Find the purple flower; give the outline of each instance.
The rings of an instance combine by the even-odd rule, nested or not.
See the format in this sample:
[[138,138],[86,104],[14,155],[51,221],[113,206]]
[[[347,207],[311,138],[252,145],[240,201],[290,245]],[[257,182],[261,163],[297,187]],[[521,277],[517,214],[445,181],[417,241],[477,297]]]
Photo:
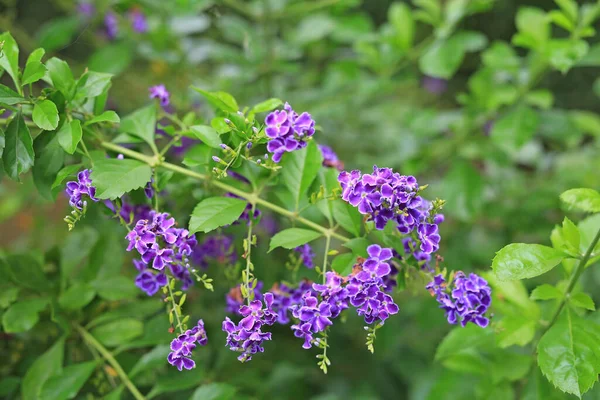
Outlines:
[[450,295],[445,280],[441,274],[436,275],[433,281],[428,284],[426,288],[431,294],[435,296],[441,308],[445,310],[447,319],[450,324],[456,324],[459,320],[464,328],[469,321],[477,325],[484,328],[489,325],[489,320],[485,315],[491,303],[491,289],[485,280],[477,275],[472,273],[467,277],[462,271],[459,271],[455,274]]
[[323,161],[322,165],[328,167],[335,168],[342,172],[344,166],[343,162],[339,160],[336,154],[331,147],[324,145],[318,145],[319,150],[320,150],[323,157]]
[[446,92],[448,85],[448,81],[444,79],[430,76],[424,76],[422,80],[422,85],[424,89],[430,93],[437,95],[440,95]]
[[116,14],[111,11],[110,11],[105,14],[104,22],[106,33],[108,38],[112,40],[115,39],[119,32],[118,21]]
[[219,234],[220,235],[207,236],[202,243],[194,247],[192,251],[191,257],[194,263],[198,265],[202,268],[208,268],[210,262],[215,262],[221,265],[235,265],[238,258],[235,248],[233,238],[225,235]]
[[144,192],[146,197],[151,200],[153,198],[154,194],[154,185],[153,187],[154,180],[155,179],[151,178],[151,181],[148,182],[144,188]]
[[197,344],[204,346],[207,344],[207,336],[203,321],[201,318],[197,324],[197,325],[183,333],[172,341],[170,347],[171,351],[169,354],[167,359],[170,364],[177,367],[180,372],[184,368],[189,370],[195,367],[195,362],[191,359],[192,351],[196,348]]
[[[146,293],[149,297],[153,295],[159,290],[159,288],[167,284],[167,278],[165,274],[161,273],[155,274],[147,269],[143,271],[136,277],[135,282],[136,286]],[[135,266],[139,268],[140,264],[143,265],[145,264],[137,262],[140,263]],[[138,260],[134,260],[135,263]]]
[[92,18],[95,12],[95,8],[93,4],[88,2],[82,2],[77,5],[77,12],[81,15],[86,18]]
[[142,11],[136,8],[129,12],[129,19],[131,23],[133,30],[139,33],[143,33],[147,32],[148,28],[146,18]]
[[271,310],[276,316],[276,321],[280,324],[289,324],[291,311],[302,303],[303,295],[307,292],[311,292],[311,284],[307,281],[301,281],[297,287],[291,287],[283,283],[279,284],[275,284],[271,290],[273,294],[273,302],[271,306]]
[[299,253],[302,260],[302,262],[306,267],[310,269],[314,268],[314,264],[313,260],[315,256],[315,254],[312,248],[309,244],[305,244],[303,245],[295,248],[295,251]]
[[160,84],[156,85],[149,88],[149,93],[151,94],[148,96],[152,99],[159,99],[161,106],[164,107],[168,106],[170,103],[170,94],[167,90],[165,86],[166,85]]
[[86,169],[78,173],[77,177],[77,181],[69,181],[66,185],[66,192],[69,197],[69,204],[73,207],[81,210],[86,202],[82,196],[86,196],[95,202],[100,201],[95,197],[96,189],[92,184],[90,177],[91,170]]
[[418,228],[418,235],[421,242],[420,249],[424,252],[430,254],[437,251],[439,248],[440,236],[438,232],[438,226],[435,224],[421,224]]
[[304,148],[307,144],[306,140],[315,133],[315,122],[309,114],[305,112],[299,115],[294,111],[288,103],[286,103],[283,110],[277,110],[268,114],[265,120],[265,134],[270,139],[267,145],[267,151],[273,154],[272,158],[275,163],[279,162],[285,152],[290,152]]

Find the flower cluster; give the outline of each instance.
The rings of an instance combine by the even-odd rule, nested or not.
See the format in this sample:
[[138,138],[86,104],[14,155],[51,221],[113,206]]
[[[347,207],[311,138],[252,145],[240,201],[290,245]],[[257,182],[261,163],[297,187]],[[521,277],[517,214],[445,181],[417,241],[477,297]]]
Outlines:
[[81,197],[85,195],[95,202],[100,201],[95,197],[96,189],[92,184],[90,177],[91,170],[86,169],[78,173],[77,177],[77,181],[69,181],[66,185],[66,192],[69,197],[69,205],[80,210],[88,203]]
[[195,362],[191,359],[192,351],[196,348],[197,344],[204,346],[206,345],[208,340],[203,321],[201,318],[197,324],[197,325],[183,333],[172,341],[170,347],[171,351],[168,356],[168,362],[180,371],[184,368],[189,370],[195,367]]
[[254,300],[248,305],[243,305],[239,308],[239,312],[243,317],[237,325],[228,317],[223,321],[222,330],[227,333],[226,345],[233,351],[240,352],[238,359],[242,362],[250,361],[253,355],[259,352],[265,352],[261,342],[267,340],[271,340],[271,332],[262,332],[262,327],[266,325],[273,325],[277,317],[271,308],[273,303],[273,293],[266,293],[264,296],[265,307],[263,308],[262,300]]
[[139,220],[132,231],[128,233],[126,237],[130,241],[126,251],[136,250],[141,256],[141,263],[146,266],[151,265],[155,270],[163,271],[165,267],[169,268],[174,277],[182,281],[182,289],[186,290],[193,282],[190,276],[188,258],[197,243],[196,238],[185,229],[175,227],[175,220],[167,213],[160,213],[151,211],[148,219]]
[[312,248],[309,244],[305,244],[303,245],[295,248],[295,251],[299,253],[302,261],[303,265],[310,269],[314,268],[314,262],[313,260],[315,256],[315,254]]
[[135,268],[140,272],[137,276],[135,280],[136,286],[146,293],[149,296],[153,296],[159,289],[167,284],[168,280],[167,276],[162,272],[155,273],[145,264],[139,260],[133,260]]
[[285,152],[291,152],[306,147],[307,143],[306,140],[314,134],[315,130],[315,122],[309,113],[305,112],[299,115],[294,111],[290,105],[286,103],[283,110],[277,110],[268,114],[265,120],[265,133],[269,140],[267,146],[267,150],[274,155],[272,158],[275,163],[279,162]]
[[167,107],[170,103],[170,94],[163,83],[158,85],[152,86],[149,89],[149,95],[150,99],[158,99],[162,107]]
[[468,277],[461,271],[457,271],[452,282],[453,287],[450,294],[445,280],[441,274],[435,276],[433,281],[429,283],[426,287],[440,304],[440,308],[445,309],[447,319],[450,324],[456,324],[459,320],[463,328],[469,321],[481,327],[487,327],[489,324],[489,320],[485,315],[491,303],[491,289],[488,285],[487,281],[472,272]]
[[361,214],[369,215],[369,220],[373,220],[377,229],[382,230],[390,220],[395,221],[398,231],[403,234],[408,234],[416,230],[420,241],[420,248],[422,252],[431,253],[437,251],[439,247],[440,237],[437,224],[429,222],[436,216],[430,215],[431,205],[418,195],[419,185],[413,176],[400,175],[389,168],[379,168],[374,165],[372,174],[362,174],[358,170],[340,173],[338,179],[342,187],[342,199],[356,207]]
[[323,157],[323,161],[322,165],[326,167],[335,168],[342,172],[344,166],[343,162],[339,160],[336,154],[331,147],[324,145],[318,145],[319,150],[320,150]]
[[[243,303],[244,299],[242,294],[240,285],[237,285],[228,292],[226,296],[226,305],[225,309],[227,313],[235,314],[239,314],[239,310]],[[254,299],[263,300],[263,296],[261,291],[263,287],[263,281],[258,281],[256,286],[253,290],[254,294]]]
[[276,321],[280,324],[284,325],[289,323],[292,310],[302,302],[302,298],[304,294],[311,291],[312,287],[311,283],[306,280],[302,280],[297,287],[292,287],[284,283],[274,285],[271,291],[273,295],[272,311],[277,315]]
[[203,242],[197,245],[192,251],[191,258],[194,263],[200,267],[206,269],[211,261],[216,262],[221,265],[234,265],[237,261],[238,257],[235,251],[234,242],[232,236],[222,235],[220,234],[206,237]]

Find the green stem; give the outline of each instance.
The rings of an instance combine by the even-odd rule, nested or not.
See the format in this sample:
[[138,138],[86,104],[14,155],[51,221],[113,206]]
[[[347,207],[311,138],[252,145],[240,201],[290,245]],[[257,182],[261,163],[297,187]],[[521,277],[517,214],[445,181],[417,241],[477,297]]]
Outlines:
[[249,306],[251,301],[250,292],[251,288],[250,287],[249,282],[251,259],[252,240],[253,222],[254,215],[255,209],[255,205],[253,205],[249,214],[248,230],[246,243],[247,243],[246,259],[245,282],[244,282],[247,292],[247,303]]
[[327,283],[326,282],[326,276],[327,268],[328,256],[330,245],[331,237],[327,235],[326,239],[326,243],[322,270],[323,276],[323,284]]
[[551,328],[558,318],[564,307],[569,297],[572,290],[573,290],[581,275],[585,269],[586,265],[590,258],[593,250],[599,241],[600,239],[600,229],[591,243],[582,259],[580,261],[571,277],[568,285],[566,289],[563,297],[549,324],[542,333],[542,335]]
[[236,195],[246,200],[254,205],[258,205],[271,210],[279,214],[301,223],[313,229],[322,233],[323,235],[335,238],[343,242],[347,242],[351,239],[344,236],[331,229],[322,226],[298,215],[298,213],[290,211],[261,198],[253,193],[248,193],[220,181],[212,179],[208,176],[167,162],[161,162],[155,157],[148,156],[115,144],[107,142],[100,142],[101,146],[109,150],[121,153],[134,159],[144,162],[153,167],[161,167],[199,180],[206,181],[213,186]]
[[127,375],[120,365],[109,351],[100,343],[86,330],[80,325],[76,325],[76,328],[79,332],[85,341],[97,350],[112,367],[117,373],[121,380],[129,390],[134,397],[138,400],[145,400],[145,397],[141,394],[137,388],[132,382]]
[[172,306],[172,311],[175,315],[177,322],[178,329],[179,329],[181,334],[184,334],[184,330],[181,321],[179,314],[179,310],[175,301],[174,295],[172,291],[171,286],[172,280],[170,280],[167,284],[167,285]]

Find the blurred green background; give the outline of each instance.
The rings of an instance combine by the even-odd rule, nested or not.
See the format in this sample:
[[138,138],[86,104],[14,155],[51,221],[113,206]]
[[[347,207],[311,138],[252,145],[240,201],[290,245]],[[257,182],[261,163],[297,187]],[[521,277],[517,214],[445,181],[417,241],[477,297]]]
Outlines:
[[[374,164],[417,176],[421,184],[429,184],[426,195],[447,200],[440,253],[451,270],[487,270],[496,251],[510,242],[549,243],[549,231],[564,218],[557,195],[572,187],[599,188],[600,154],[600,49],[597,36],[586,37],[586,55],[573,50],[580,40],[556,25],[522,13],[529,6],[548,12],[559,8],[553,1],[480,0],[462,1],[424,0],[409,2],[342,0],[236,0],[206,1],[198,0],[92,1],[93,10],[87,14],[81,3],[65,0],[0,0],[0,31],[10,31],[20,45],[22,57],[39,46],[69,62],[76,75],[86,69],[115,74],[108,104],[122,115],[147,102],[147,87],[163,82],[172,94],[173,110],[184,115],[189,109],[208,117],[212,111],[189,86],[231,92],[243,106],[275,96],[289,102],[298,110],[308,110],[321,128],[316,139],[333,148],[348,169],[369,170]],[[287,327],[276,326],[265,353],[242,365],[226,350],[220,326],[224,293],[233,282],[225,280],[217,265],[208,270],[216,282],[216,293],[192,292],[188,299],[189,312],[207,323],[210,345],[201,351],[195,375],[180,376],[159,365],[136,377],[138,386],[149,389],[158,379],[167,389],[158,397],[189,396],[200,382],[226,382],[238,388],[239,397],[278,399],[417,399],[520,398],[521,389],[487,390],[480,375],[453,372],[434,360],[436,346],[449,330],[442,313],[419,282],[412,282],[396,299],[402,311],[379,330],[374,356],[365,350],[361,319],[355,316],[333,328],[330,353],[333,364],[326,377],[315,366],[314,353],[302,349]],[[122,229],[95,211],[69,237],[62,219],[69,206],[61,195],[55,204],[40,199],[30,178],[20,185],[3,177],[0,187],[0,245],[5,252],[30,252],[39,258],[43,252],[70,255],[68,248],[79,248],[79,257],[133,277],[122,239]],[[42,321],[30,336],[0,335],[0,377],[21,377],[36,356],[47,347],[57,333],[55,325]],[[165,315],[149,313],[142,349],[119,353],[119,360],[127,370],[154,345],[165,345],[169,340]],[[285,276],[286,253],[267,257],[264,242],[254,263],[266,287]],[[184,217],[194,201],[175,189],[169,195]],[[113,39],[106,36],[104,20],[109,11],[118,16],[119,34]],[[133,9],[147,18],[148,30],[137,33],[128,21]],[[592,288],[600,282],[600,274],[590,272],[585,284]],[[97,388],[89,388],[88,397],[104,395],[100,375]],[[554,40],[574,44],[568,51],[555,51]],[[516,35],[536,37],[537,43],[520,45]],[[88,312],[98,315],[115,305],[106,303]],[[17,396],[7,385],[6,397]]]

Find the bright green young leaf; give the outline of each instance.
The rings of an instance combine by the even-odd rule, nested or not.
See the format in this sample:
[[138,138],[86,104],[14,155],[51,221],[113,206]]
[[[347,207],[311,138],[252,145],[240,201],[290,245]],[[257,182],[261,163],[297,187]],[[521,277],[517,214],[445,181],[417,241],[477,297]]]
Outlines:
[[535,244],[514,243],[506,246],[496,253],[492,263],[492,267],[498,279],[503,280],[525,279],[537,276],[547,272],[560,263],[565,257],[564,252],[546,246]]
[[122,119],[120,128],[121,132],[130,133],[142,139],[153,148],[155,148],[154,140],[156,123],[156,106],[152,104],[137,110]]
[[36,82],[44,77],[47,71],[47,68],[41,62],[42,57],[45,55],[45,50],[42,48],[38,48],[31,53],[28,58],[26,64],[25,68],[23,72],[22,81],[22,86],[28,85],[28,84]]
[[238,111],[239,107],[234,97],[228,93],[220,91],[216,92],[211,92],[207,91],[194,87],[193,89],[203,95],[208,102],[212,106],[217,110],[228,111],[234,113]]
[[61,128],[58,132],[58,141],[61,147],[69,154],[73,154],[82,138],[82,133],[81,122],[75,119],[69,122],[64,122]]
[[75,398],[80,390],[92,374],[98,365],[98,361],[87,362],[66,366],[61,372],[52,376],[43,384],[40,395],[40,400],[66,400]]
[[576,225],[572,221],[565,217],[563,221],[562,230],[562,236],[569,249],[575,252],[575,254],[578,254],[580,245],[580,234],[578,229]]
[[518,149],[530,140],[536,131],[539,123],[539,115],[532,109],[524,105],[521,105],[506,114],[495,123],[491,132],[492,139],[502,148],[509,150]]
[[362,223],[362,216],[356,208],[346,203],[343,200],[340,199],[332,201],[333,207],[333,213],[335,221],[342,227],[347,231],[355,236],[359,236],[360,234]]
[[100,277],[91,284],[101,298],[111,301],[115,301],[134,298],[139,294],[139,290],[135,285],[132,279],[126,277],[121,275],[117,275],[112,277]]
[[283,104],[282,100],[275,98],[271,98],[255,105],[252,109],[253,114],[254,113],[260,113],[270,111],[282,105]]
[[569,301],[573,306],[583,308],[591,311],[595,311],[595,304],[592,298],[588,294],[583,292],[578,292],[580,293],[573,294],[569,297]]
[[34,165],[34,157],[33,142],[29,130],[20,112],[12,119],[5,132],[5,147],[3,153],[3,161],[4,169],[9,177],[16,181],[20,181],[19,175],[28,171]]
[[11,77],[14,83],[16,88],[20,88],[19,75],[19,49],[16,42],[9,32],[0,33],[0,43],[4,43],[2,48],[2,52],[0,52],[0,69],[4,69]]
[[75,85],[75,81],[70,68],[66,62],[60,59],[53,57],[46,62],[46,67],[48,70],[48,74],[54,87],[60,91],[61,91],[67,100],[71,99],[73,94],[72,92]]
[[438,78],[449,79],[454,75],[462,63],[465,53],[465,49],[459,38],[452,37],[445,40],[438,40],[429,46],[419,61],[420,70],[426,75]]
[[195,391],[190,400],[233,400],[236,393],[236,388],[230,384],[213,382],[201,386]]
[[110,111],[106,111],[99,115],[92,118],[84,123],[84,126],[87,126],[93,124],[102,122],[106,122],[119,123],[120,119],[116,112],[109,110]]
[[331,264],[331,269],[337,273],[342,276],[348,276],[352,271],[356,261],[356,255],[352,253],[343,253],[345,254],[340,254],[336,256],[333,260]]
[[58,111],[56,105],[52,101],[48,100],[44,100],[40,102],[35,104],[33,111],[32,118],[35,124],[39,127],[44,130],[54,130],[58,125],[59,120]]
[[83,75],[78,82],[77,86],[77,90],[75,98],[94,98],[100,95],[110,86],[111,82],[112,74],[89,71]]
[[57,174],[54,182],[51,187],[51,189],[61,186],[67,177],[73,176],[79,171],[83,169],[82,164],[72,164],[74,165],[69,165],[62,168]]
[[194,135],[204,143],[208,146],[212,148],[220,148],[221,143],[222,143],[216,130],[210,126],[204,125],[198,125],[190,127]]
[[39,320],[39,313],[45,309],[48,303],[48,300],[44,298],[35,298],[19,301],[10,306],[2,316],[2,324],[3,330],[7,333],[16,333],[25,332],[33,328]]
[[509,315],[500,320],[497,325],[497,343],[499,347],[506,348],[514,345],[525,346],[532,341],[535,335],[537,325],[537,321],[527,316],[519,315]]
[[16,92],[8,87],[0,84],[0,104],[13,105],[22,102],[26,100]]
[[561,298],[563,294],[559,289],[554,286],[547,284],[542,284],[534,289],[531,294],[530,298],[533,300],[549,300]]
[[96,197],[100,199],[109,199],[113,200],[120,197],[124,194],[144,186],[150,181],[152,173],[151,168],[146,164],[135,160],[127,159],[122,160],[116,159],[100,159],[95,162],[91,175],[91,179],[96,189]]
[[312,230],[297,228],[289,228],[279,232],[271,238],[269,252],[278,247],[282,247],[288,249],[292,249],[317,239],[323,235],[320,233]]
[[388,11],[388,18],[394,29],[396,34],[394,38],[402,50],[407,50],[412,47],[414,38],[415,25],[411,10],[411,8],[405,3],[400,3],[396,2],[391,5]]
[[190,233],[201,232],[209,232],[221,226],[229,225],[238,219],[246,207],[248,203],[244,200],[236,198],[224,197],[213,197],[202,200],[193,210],[189,224],[189,229]]
[[532,49],[542,49],[550,37],[550,29],[549,20],[544,11],[537,8],[529,7],[520,7],[516,17],[516,23],[519,33],[513,36],[512,42],[516,45]]
[[105,346],[112,347],[125,344],[134,339],[142,335],[144,331],[143,323],[137,319],[129,318],[125,318],[111,322],[98,326],[91,331],[92,335]]
[[41,195],[46,199],[51,201],[55,199],[52,191],[52,185],[55,181],[58,172],[63,167],[65,155],[64,151],[60,146],[56,132],[46,132],[43,134],[38,135],[34,141],[35,163],[32,170],[35,185]]
[[600,327],[593,322],[582,319],[566,307],[557,323],[550,328],[540,340],[537,348],[538,352],[538,364],[545,377],[553,384],[562,391],[573,394],[579,397],[590,389],[598,379],[600,371]]
[[48,350],[43,354],[37,358],[27,371],[23,379],[21,387],[22,400],[39,400],[42,387],[45,383],[52,375],[60,373],[62,370],[64,351],[65,339],[61,338]]
[[75,310],[80,309],[84,307],[92,301],[96,294],[96,290],[90,285],[86,283],[79,282],[71,286],[63,293],[59,297],[59,303],[62,308],[69,310]]
[[571,209],[575,209],[579,211],[589,212],[593,213],[600,212],[600,193],[596,190],[585,188],[569,189],[560,195],[561,201],[567,205]]
[[283,182],[291,193],[295,201],[295,205],[297,210],[302,198],[307,196],[307,191],[310,186],[316,177],[323,161],[323,157],[315,142],[311,140],[306,148],[300,150],[285,154],[281,162],[282,167],[281,174]]

